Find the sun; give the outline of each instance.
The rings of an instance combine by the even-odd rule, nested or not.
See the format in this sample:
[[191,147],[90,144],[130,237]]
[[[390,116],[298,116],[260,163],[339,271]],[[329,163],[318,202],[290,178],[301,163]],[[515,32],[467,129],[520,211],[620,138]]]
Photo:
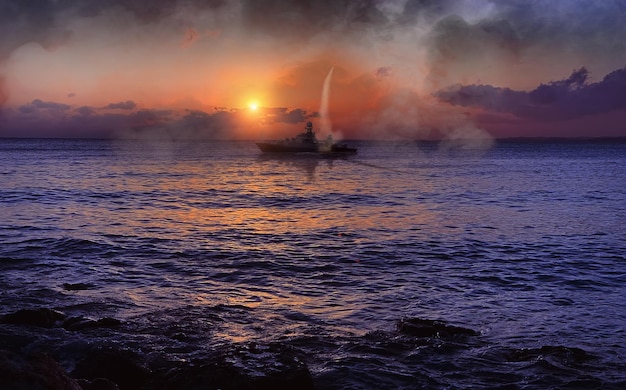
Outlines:
[[251,102],[248,106],[251,111],[256,111],[258,108],[258,104],[255,102]]

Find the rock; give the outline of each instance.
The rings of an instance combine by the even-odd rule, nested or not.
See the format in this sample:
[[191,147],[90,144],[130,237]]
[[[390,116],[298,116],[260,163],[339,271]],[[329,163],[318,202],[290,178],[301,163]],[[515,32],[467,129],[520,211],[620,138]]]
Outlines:
[[57,311],[45,308],[31,310],[20,310],[14,313],[8,314],[4,316],[0,319],[0,323],[19,325],[28,325],[49,328],[61,326],[67,330],[76,331],[91,328],[110,328],[118,326],[123,323],[115,318],[106,317],[98,320],[94,320],[83,317],[74,317],[66,319],[65,314]]
[[105,378],[97,378],[91,381],[83,379],[78,381],[82,388],[82,390],[120,390],[120,388],[113,382]]
[[254,378],[251,381],[254,389],[288,389],[313,390],[314,388],[312,375],[306,366],[296,367],[298,368],[293,367],[280,372],[274,372],[267,375]]
[[81,387],[76,380],[70,377],[60,365],[53,359],[47,355],[41,354],[28,358],[26,358],[16,353],[3,350],[0,350],[0,388],[5,389],[56,390],[81,390]]
[[47,355],[41,354],[31,360],[31,363],[35,369],[35,371],[45,379],[46,389],[81,390],[80,386],[75,379],[71,378],[59,364],[53,359]]
[[407,319],[403,319],[398,322],[398,332],[415,337],[426,337],[449,338],[457,336],[475,336],[479,334],[471,329],[448,325],[444,321],[427,320],[416,318],[411,318]]
[[45,308],[39,309],[30,309],[20,310],[16,312],[5,315],[1,318],[0,322],[5,324],[28,325],[49,328],[56,326],[65,319],[65,315],[63,313],[53,310]]
[[301,358],[287,345],[279,343],[272,343],[265,345],[254,343],[250,343],[239,346],[228,354],[227,360],[234,363],[249,380],[250,387],[254,389],[297,389],[302,390],[313,389],[313,380],[308,368]]
[[247,389],[253,390],[268,389],[278,390],[283,389],[314,390],[313,379],[306,365],[296,369],[291,368],[278,372],[274,372],[252,376],[242,370],[225,363],[226,362],[197,365],[192,365],[171,369],[157,380],[149,387],[156,390],[175,389],[220,389],[224,390]]
[[144,386],[149,380],[151,373],[149,369],[144,365],[140,358],[136,353],[126,350],[120,350],[105,347],[92,350],[88,353],[86,357],[77,364],[76,368],[72,373],[74,377],[93,381],[99,378],[104,378],[116,384],[121,389],[138,389]]
[[593,358],[593,357],[583,350],[578,348],[559,346],[543,346],[540,348],[528,348],[516,349],[508,353],[506,357],[507,361],[517,362],[538,360],[540,358],[550,357],[566,364],[579,363],[587,361]]
[[275,364],[272,369],[262,376],[257,378],[254,382],[257,389],[292,389],[296,388],[302,390],[313,390],[314,386],[313,378],[306,364],[292,349],[285,345],[281,344],[271,344],[269,350],[275,354]]
[[294,354],[289,347],[281,344],[259,345],[255,343],[238,345],[233,348],[222,352],[216,356],[205,360],[163,369],[156,376],[154,382],[149,388],[154,389],[211,389],[234,390],[248,389],[252,390],[267,389],[287,389],[310,390],[314,389],[312,376],[305,363]]
[[252,389],[248,379],[232,366],[218,363],[197,363],[172,368],[159,375],[149,387],[155,390],[178,389],[220,389],[224,390],[235,389]]
[[93,284],[83,283],[63,283],[62,286],[65,290],[70,291],[76,291],[87,290],[93,288]]

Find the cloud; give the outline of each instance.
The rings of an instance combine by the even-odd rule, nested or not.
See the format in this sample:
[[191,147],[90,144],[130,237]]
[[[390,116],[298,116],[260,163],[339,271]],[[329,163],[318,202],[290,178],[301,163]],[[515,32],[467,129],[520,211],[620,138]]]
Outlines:
[[206,112],[201,110],[145,109],[137,109],[137,104],[132,101],[113,103],[103,107],[80,106],[75,107],[62,103],[34,99],[31,103],[23,105],[14,110],[7,110],[0,131],[0,136],[13,136],[27,133],[33,136],[49,136],[147,138],[154,136],[160,139],[200,139],[235,138],[246,135],[246,128],[250,126],[252,115],[258,117],[259,124],[269,126],[280,123],[293,124],[304,122],[313,115],[300,108],[290,109],[283,107],[262,107],[257,113],[251,114],[248,110],[236,109],[231,110],[219,109],[213,112]]
[[261,112],[262,120],[265,124],[280,123],[290,123],[288,124],[303,123],[309,118],[317,116],[317,114],[307,114],[307,111],[300,108],[290,110],[285,107],[264,107],[260,110]]
[[[441,3],[426,1],[408,1],[406,9],[411,4],[418,8],[412,20],[426,20],[421,25],[426,28],[424,44],[427,49],[426,66],[429,72],[427,82],[435,90],[454,83],[474,83],[485,77],[510,82],[522,83],[530,75],[510,72],[518,70],[540,74],[551,69],[566,71],[563,67],[570,63],[580,66],[586,63],[605,72],[626,62],[626,24],[622,23],[626,15],[626,4],[622,1],[589,2],[582,0],[562,1],[477,0],[473,1],[445,1]],[[468,7],[471,3],[478,11],[474,12]]]
[[443,85],[450,81],[469,77],[473,74],[479,74],[479,70],[485,66],[485,58],[490,58],[499,62],[509,63],[518,58],[520,54],[522,44],[518,35],[514,30],[509,21],[487,19],[473,25],[458,15],[449,15],[439,20],[433,27],[429,34],[428,45],[428,67],[430,71],[428,78],[429,83],[435,87]]
[[573,119],[584,116],[601,114],[616,110],[626,110],[626,68],[616,70],[605,76],[602,81],[594,83],[588,83],[589,72],[584,67],[573,72],[568,78],[540,85],[530,92],[518,91],[507,88],[496,87],[489,85],[457,85],[437,91],[434,95],[442,101],[458,106],[480,108],[488,111],[512,114],[519,118],[548,121]]
[[362,117],[354,119],[354,123],[359,127],[360,131],[355,133],[364,138],[383,139],[444,140],[445,146],[478,149],[488,148],[493,142],[492,136],[483,129],[475,125],[472,119],[465,115],[464,110],[453,107],[445,107],[431,96],[419,95],[408,88],[383,96],[377,103],[378,108],[367,113]]
[[[0,76],[0,110],[8,98],[4,87],[6,78],[1,73]],[[0,113],[1,115],[1,110]]]
[[82,116],[90,116],[95,114],[96,112],[94,108],[86,106],[82,106],[77,109],[77,113]]
[[171,127],[176,130],[175,134],[179,137],[183,134],[185,138],[226,138],[231,135],[230,131],[238,126],[237,116],[231,112],[221,111],[212,114],[197,110],[187,110],[186,114],[177,121],[171,124]]
[[[592,101],[583,101],[583,97],[608,85],[593,87],[586,75],[579,85],[544,82],[583,64],[604,73],[626,63],[626,7],[623,1],[427,0],[263,0],[72,0],[0,1],[0,70],[0,109],[9,104],[23,116],[42,111],[59,113],[83,120],[101,120],[108,126],[116,122],[129,127],[150,128],[178,122],[197,129],[241,122],[241,112],[175,112],[164,115],[155,114],[156,110],[138,110],[136,100],[145,108],[154,94],[175,100],[181,84],[200,105],[179,107],[235,106],[238,97],[264,83],[274,105],[285,106],[266,118],[266,123],[297,123],[313,115],[304,110],[316,109],[322,82],[331,66],[335,66],[331,96],[331,111],[336,113],[333,124],[360,127],[360,115],[375,119],[377,131],[413,135],[417,126],[436,127],[435,119],[446,116],[422,96],[438,90],[437,97],[458,107],[479,107],[497,113],[511,113],[516,116],[559,119],[601,110],[600,103],[616,105],[615,100],[596,91]],[[82,70],[68,77],[67,84],[41,94],[27,95],[17,79],[36,71],[33,58],[57,59],[49,67],[60,75],[70,62]],[[99,104],[99,108],[84,106],[74,109],[30,103],[18,106],[36,96],[52,99],[61,91],[76,91],[75,104]],[[223,85],[237,72],[250,74],[251,80],[242,80],[239,88]],[[40,45],[39,52],[18,49],[28,43],[30,48]],[[530,93],[522,91],[542,82],[540,86]],[[300,71],[284,72],[295,65]],[[275,78],[257,83],[262,76]],[[620,96],[618,91],[609,91],[609,96]],[[456,89],[442,87],[458,83]],[[104,113],[102,109],[125,111]],[[192,75],[203,73],[194,81]]]
[[389,21],[377,6],[377,2],[370,0],[355,1],[341,0],[297,1],[269,0],[263,1],[245,0],[242,3],[242,23],[248,31],[289,40],[308,40],[317,35],[332,32],[336,34],[349,34],[353,32],[386,25]]
[[376,78],[380,80],[391,77],[393,69],[389,66],[384,66],[376,69],[375,74]]
[[19,109],[20,112],[27,114],[35,112],[41,110],[45,110],[51,112],[63,112],[68,110],[72,107],[64,103],[49,102],[45,102],[39,99],[34,99],[30,104],[22,105]]
[[626,47],[623,37],[626,33],[626,27],[623,21],[626,9],[622,1],[590,2],[586,0],[556,1],[492,0],[358,0],[291,0],[132,0],[40,0],[36,1],[0,1],[0,32],[4,38],[0,43],[0,61],[7,58],[13,50],[27,42],[37,42],[46,48],[61,45],[73,34],[71,20],[94,18],[102,14],[116,14],[121,19],[132,19],[129,24],[141,28],[160,24],[172,26],[178,36],[185,34],[184,44],[193,43],[205,30],[216,31],[223,29],[240,31],[247,35],[260,35],[281,41],[312,41],[315,36],[329,35],[335,38],[335,42],[370,40],[370,33],[383,40],[392,40],[401,36],[400,31],[410,31],[418,35],[429,34],[433,55],[437,56],[447,49],[452,55],[473,56],[471,46],[499,47],[514,51],[536,45],[564,45],[582,48],[594,47],[604,53],[613,53]]
[[524,46],[541,43],[550,46],[562,47],[564,45],[568,47],[593,47],[601,52],[612,51],[620,48],[624,49],[626,44],[622,39],[615,39],[619,36],[624,36],[626,28],[622,20],[626,14],[626,4],[622,1],[610,1],[590,2],[583,0],[573,0],[564,2],[556,1],[538,1],[530,2],[522,0],[494,0],[496,10],[494,17],[509,21],[520,41]]
[[6,60],[14,49],[28,42],[34,41],[39,43],[44,47],[54,47],[66,40],[69,32],[61,27],[55,26],[55,16],[57,8],[53,1],[22,2],[2,1],[0,4],[0,34],[3,38],[0,42],[0,61]]
[[125,101],[116,103],[110,103],[107,107],[107,108],[112,109],[131,110],[136,109],[137,105],[134,101],[129,100]]
[[188,48],[192,46],[194,42],[198,39],[199,35],[197,31],[195,29],[191,28],[187,28],[185,32],[184,37],[182,44],[181,44],[183,48]]

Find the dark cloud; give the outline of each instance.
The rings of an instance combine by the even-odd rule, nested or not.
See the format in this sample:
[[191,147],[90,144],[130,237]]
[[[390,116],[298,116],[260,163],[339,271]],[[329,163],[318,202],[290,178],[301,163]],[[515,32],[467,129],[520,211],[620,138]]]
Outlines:
[[66,104],[54,102],[45,102],[39,99],[34,99],[31,104],[34,107],[38,109],[46,109],[58,111],[63,111],[68,110],[72,107]]
[[549,55],[559,52],[569,56],[568,60],[579,57],[583,63],[590,58],[607,60],[614,63],[616,58],[626,58],[626,22],[626,3],[621,0],[592,2],[579,0],[558,1],[492,0],[483,13],[473,13],[471,9],[462,9],[460,1],[408,1],[404,16],[413,15],[413,22],[419,22],[419,16],[427,15],[432,24],[426,42],[429,54],[430,82],[436,89],[460,79],[460,75],[471,77],[473,67],[482,70],[491,63],[501,66],[518,64],[528,53],[533,61],[537,55]]
[[522,107],[528,104],[527,92],[516,91],[506,88],[495,87],[488,85],[471,85],[465,86],[458,84],[438,91],[434,95],[441,100],[456,106],[473,107],[480,107],[490,111],[503,112],[510,112],[512,108]]
[[172,140],[215,139],[230,138],[241,125],[241,111],[220,111],[209,113],[199,110],[185,110],[181,112],[175,112],[167,110],[142,110],[127,116],[127,119],[130,123],[130,131],[122,134],[124,136],[139,136],[143,138],[153,135]]
[[[537,58],[525,55],[534,48],[542,48],[532,55],[560,50],[565,53],[610,59],[609,64],[615,64],[614,58],[626,58],[626,3],[622,0],[591,1],[583,0],[558,1],[496,0],[409,0],[397,2],[381,0],[28,0],[22,1],[0,0],[0,66],[23,44],[34,42],[49,50],[82,38],[70,28],[86,23],[72,23],[75,19],[107,16],[97,28],[113,31],[122,25],[121,33],[143,31],[161,37],[172,31],[179,34],[184,46],[196,45],[207,31],[225,31],[223,35],[236,40],[241,33],[274,39],[276,45],[294,41],[302,42],[301,47],[314,52],[316,42],[325,43],[322,49],[341,57],[342,44],[362,43],[364,48],[376,47],[375,39],[415,42],[415,47],[398,45],[403,49],[427,52],[426,67],[421,57],[410,59],[421,62],[397,64],[392,57],[405,54],[394,52],[377,63],[367,63],[368,68],[362,71],[374,79],[395,78],[414,72],[430,72],[429,82],[437,88],[468,79],[491,65],[517,64]],[[439,91],[437,97],[456,105],[479,106],[491,111],[511,113],[521,117],[554,118],[570,117],[621,106],[615,97],[624,96],[612,86],[619,85],[622,70],[598,83],[590,84],[586,72],[573,75],[574,79],[544,84],[529,92],[483,85],[467,85]],[[189,112],[181,116],[149,110],[136,111],[138,106],[130,100],[98,108],[81,107],[73,112],[75,120],[101,121],[105,126],[122,125],[137,129],[145,129],[177,123],[182,128],[225,128],[237,119],[237,113],[228,111],[216,113]],[[331,66],[336,64],[335,77],[340,80],[340,64],[321,63],[286,80],[278,80],[274,95],[282,101],[298,106],[312,106],[301,97],[303,90],[312,91],[319,87]],[[70,106],[50,102],[34,101],[17,109],[23,116],[44,110],[48,113],[70,113]],[[283,110],[268,116],[268,122],[297,123],[311,115],[302,110]],[[7,76],[0,74],[0,110],[8,100]],[[334,104],[355,100],[340,99],[340,89],[333,89]],[[122,113],[102,113],[101,108],[129,111]],[[313,39],[320,35],[334,39]],[[376,50],[367,51],[374,59]],[[227,12],[228,18],[216,17]],[[269,54],[273,47],[264,47]],[[115,18],[122,19],[118,26]]]
[[46,110],[52,112],[61,112],[69,110],[71,106],[62,103],[50,102],[45,102],[39,99],[34,99],[30,104],[22,105],[19,109],[20,112],[25,113],[32,113],[39,110]]
[[132,113],[127,116],[131,128],[139,130],[142,129],[166,125],[171,119],[172,111],[168,110],[162,110],[144,109]]
[[[74,33],[66,28],[67,21],[79,17],[94,17],[103,12],[114,9],[125,10],[134,16],[137,22],[145,24],[158,22],[164,19],[172,17],[177,9],[189,9],[189,15],[193,15],[199,12],[211,12],[227,4],[228,0],[62,0],[25,0],[21,1],[7,0],[0,0],[0,57],[0,64],[8,59],[13,51],[27,43],[34,42],[39,44],[46,49],[53,49],[64,44]],[[0,83],[0,97],[7,95]],[[0,100],[0,109],[4,101]]]
[[455,71],[464,72],[474,66],[485,67],[485,59],[490,57],[507,59],[511,62],[519,57],[522,43],[518,35],[507,20],[492,20],[488,19],[475,24],[471,24],[457,14],[441,18],[433,27],[429,34],[428,44],[430,73],[429,80],[434,86],[439,86],[448,82],[449,76],[455,77]]
[[307,39],[321,33],[330,32],[348,33],[356,29],[361,29],[386,25],[388,21],[384,14],[377,8],[377,2],[373,0],[320,0],[316,1],[306,0],[287,1],[279,0],[244,0],[242,4],[242,18],[244,26],[251,31],[277,37],[291,39]]
[[492,0],[497,9],[494,17],[506,20],[510,23],[520,41],[525,45],[541,43],[559,46],[582,46],[586,48],[594,48],[601,51],[606,50],[624,49],[626,44],[622,38],[626,32],[626,26],[623,22],[626,12],[626,3],[622,0],[591,1],[577,0],[564,2],[556,1],[497,0]]
[[376,70],[375,75],[378,79],[382,79],[390,76],[392,72],[392,68],[390,67],[380,67]]
[[[72,33],[64,27],[68,19],[80,17],[93,17],[113,9],[124,10],[131,15],[141,24],[152,24],[177,17],[182,24],[200,14],[220,12],[227,9],[239,13],[241,27],[248,32],[266,34],[280,39],[309,38],[327,32],[340,36],[353,32],[361,33],[370,29],[389,31],[395,28],[418,25],[425,27],[434,26],[435,47],[452,45],[455,38],[467,42],[486,37],[498,44],[519,48],[535,44],[563,44],[589,47],[590,44],[600,50],[624,49],[626,5],[622,0],[612,0],[592,2],[584,0],[557,1],[498,0],[469,2],[456,0],[407,0],[399,12],[393,13],[385,11],[390,2],[377,0],[191,0],[28,0],[22,1],[0,0],[0,60],[5,59],[14,49],[27,42],[39,42],[45,47],[61,44]],[[463,46],[456,46],[452,49],[462,50]],[[489,11],[479,12],[482,8]]]
[[83,106],[77,109],[77,113],[82,116],[87,116],[94,115],[96,111],[92,108],[87,106]]
[[476,107],[495,112],[509,113],[521,118],[546,121],[571,119],[589,115],[594,115],[606,113],[616,110],[626,110],[626,68],[616,70],[605,76],[602,81],[594,83],[587,83],[589,73],[585,67],[575,71],[566,79],[542,84],[530,92],[520,91],[486,85],[456,85],[436,92],[435,96],[445,102],[455,105],[469,107]]
[[399,20],[406,23],[414,23],[420,19],[429,19],[438,18],[447,13],[453,2],[449,0],[408,0],[404,6]]
[[[7,99],[8,98],[4,88],[5,82],[5,75],[4,77],[1,73],[0,76],[0,111]],[[0,113],[1,115],[1,111]]]
[[42,0],[17,1],[5,0],[0,0],[0,37],[0,61],[6,60],[13,50],[26,43],[33,41],[38,42],[45,47],[52,46],[62,41],[67,38],[67,31],[59,27],[55,26],[54,18],[56,13],[57,7],[54,1]]
[[315,115],[308,115],[306,110],[298,108],[291,110],[285,107],[275,107],[271,108],[265,107],[261,109],[261,113],[264,122],[269,124],[274,123],[287,123],[292,124],[305,122],[309,118]]
[[138,105],[133,101],[129,100],[121,102],[108,104],[106,108],[112,109],[131,110],[135,109]]
[[178,136],[184,135],[187,138],[219,138],[229,134],[232,129],[237,127],[237,122],[236,113],[225,111],[221,111],[211,114],[197,110],[188,110],[186,114],[178,121],[171,126],[176,128]]
[[282,115],[276,118],[276,122],[293,123],[301,123],[306,121],[310,116],[308,116],[306,110],[301,109],[297,108],[299,109],[294,109],[286,112]]
[[[134,110],[138,106],[132,101],[113,103],[103,107],[82,106],[75,108],[66,104],[35,99],[30,103],[22,106],[11,112],[0,128],[0,135],[8,136],[26,133],[38,136],[106,137],[149,137],[153,135],[161,139],[205,139],[228,138],[249,124],[249,112],[245,110],[220,110],[210,113],[199,110],[186,110],[180,111],[170,110],[144,109]],[[283,107],[259,109],[259,119],[266,124],[284,123],[289,124],[301,123],[311,117],[305,110],[299,109],[290,110]]]
[[186,48],[191,47],[198,38],[199,34],[195,29],[191,28],[187,28],[185,32],[184,37],[182,44],[183,47]]
[[588,70],[584,67],[573,72],[570,77],[564,80],[552,82],[547,84],[542,84],[534,90],[527,94],[531,103],[537,105],[549,105],[558,104],[559,101],[567,100],[567,96],[573,91],[579,88],[583,87],[588,78],[589,74]]
[[5,0],[0,0],[0,32],[12,31],[12,34],[3,34],[3,39],[0,47],[5,50],[0,52],[5,54],[16,47],[26,42],[33,41],[42,43],[50,41],[50,38],[64,31],[62,24],[66,17],[94,17],[103,12],[113,9],[123,9],[133,15],[139,23],[154,23],[173,16],[177,10],[184,9],[204,11],[212,11],[218,9],[227,4],[228,0],[62,0],[25,0],[21,1]]

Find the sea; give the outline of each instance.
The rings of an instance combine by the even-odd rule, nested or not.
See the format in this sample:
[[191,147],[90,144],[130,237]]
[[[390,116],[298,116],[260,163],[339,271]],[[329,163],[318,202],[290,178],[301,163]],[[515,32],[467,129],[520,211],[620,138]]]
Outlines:
[[[626,389],[626,140],[504,140],[479,145],[450,142],[354,141],[358,155],[332,157],[316,155],[265,155],[248,141],[192,141],[37,139],[0,139],[0,315],[45,308],[82,321],[115,320],[118,326],[76,330],[58,326],[37,327],[0,323],[0,349],[18,345],[22,351],[46,351],[71,374],[86,347],[100,344],[128,350],[144,358],[148,370],[155,361],[189,364],[220,353],[226,363],[250,376],[277,371],[276,344],[306,367],[316,389]],[[407,320],[444,326],[428,334],[406,332]],[[472,333],[444,331],[459,328]]]

